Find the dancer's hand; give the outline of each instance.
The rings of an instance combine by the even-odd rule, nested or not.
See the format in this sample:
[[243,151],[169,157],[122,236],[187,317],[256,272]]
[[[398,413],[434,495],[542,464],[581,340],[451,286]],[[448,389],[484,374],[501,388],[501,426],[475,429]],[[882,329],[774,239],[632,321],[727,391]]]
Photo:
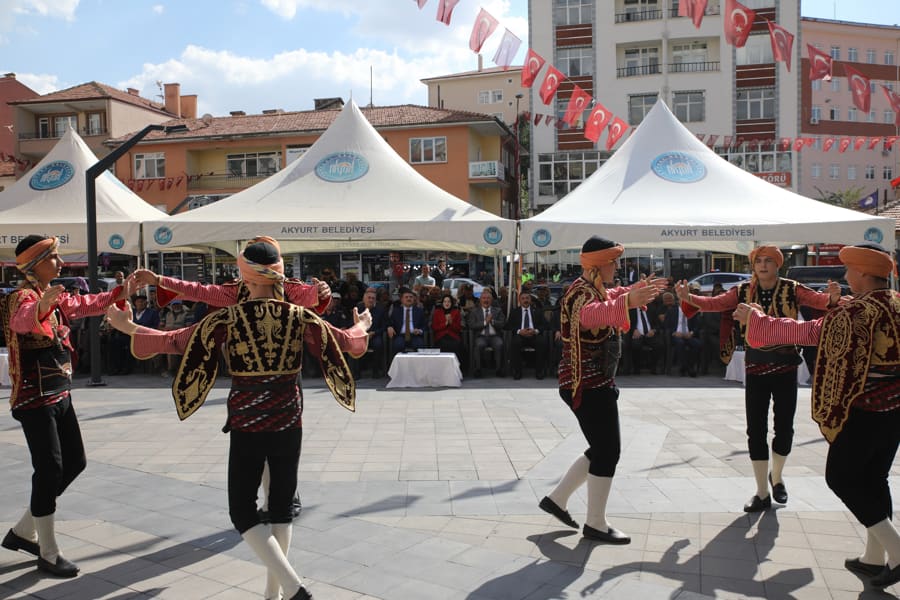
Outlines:
[[354,324],[362,326],[366,332],[371,328],[373,320],[370,311],[366,308],[361,314],[355,306],[353,309],[353,316]]
[[146,269],[138,269],[127,278],[126,283],[129,281],[135,281],[140,286],[159,285],[159,276],[150,270]]
[[138,326],[133,322],[132,317],[133,313],[130,303],[126,301],[124,309],[120,309],[114,304],[108,307],[106,313],[109,324],[116,329],[126,334],[131,335],[136,332]]
[[47,287],[43,292],[41,298],[38,304],[39,315],[45,315],[51,311],[58,301],[59,295],[65,291],[65,287],[60,284]]
[[332,294],[330,286],[327,282],[318,279],[313,276],[312,280],[312,285],[315,285],[317,289],[318,297],[320,304],[330,299]]
[[757,305],[753,305],[745,303],[740,303],[735,309],[732,315],[733,319],[745,325],[748,323],[751,313],[756,312],[762,314]]

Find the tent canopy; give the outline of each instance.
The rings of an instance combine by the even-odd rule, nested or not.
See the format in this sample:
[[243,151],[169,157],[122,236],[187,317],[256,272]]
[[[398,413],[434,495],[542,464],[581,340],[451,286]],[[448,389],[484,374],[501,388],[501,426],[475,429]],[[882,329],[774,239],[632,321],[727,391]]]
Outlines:
[[[60,237],[60,254],[83,253],[87,251],[86,184],[86,170],[99,160],[73,129],[69,129],[40,163],[6,190],[0,193],[0,257],[11,258],[20,239],[32,233]],[[95,180],[96,194],[98,251],[134,255],[141,254],[140,225],[143,221],[164,217],[165,213],[149,205],[107,171]]]
[[208,245],[234,253],[238,242],[260,235],[271,236],[279,241],[283,252],[366,249],[414,250],[419,249],[446,250],[495,255],[515,248],[515,223],[473,206],[441,189],[422,176],[394,151],[351,101],[323,134],[302,157],[276,174],[253,186],[215,203],[143,225],[149,249],[166,251],[188,246]]
[[658,101],[632,135],[612,157],[578,187],[544,212],[521,222],[520,252],[579,248],[591,235],[600,235],[624,244],[650,248],[677,248],[719,251],[746,254],[757,244],[839,243],[850,244],[868,241],[893,245],[895,221],[823,203],[773,185],[731,164],[716,154],[680,123],[662,101]]

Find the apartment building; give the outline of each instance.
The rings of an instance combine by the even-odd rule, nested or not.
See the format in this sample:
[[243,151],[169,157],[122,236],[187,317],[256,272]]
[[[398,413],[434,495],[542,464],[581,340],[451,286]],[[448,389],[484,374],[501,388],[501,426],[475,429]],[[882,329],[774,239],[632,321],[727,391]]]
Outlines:
[[515,124],[517,113],[524,109],[526,102],[521,84],[521,67],[511,67],[507,69],[500,67],[484,68],[482,57],[479,53],[477,70],[427,78],[420,81],[428,87],[428,106],[432,107],[463,110],[488,114],[509,125]]
[[0,79],[0,192],[5,187],[15,182],[16,174],[24,172],[27,163],[20,158],[18,163],[16,160],[17,142],[14,115],[15,111],[7,102],[38,97],[38,93],[16,79],[16,73],[6,73]]

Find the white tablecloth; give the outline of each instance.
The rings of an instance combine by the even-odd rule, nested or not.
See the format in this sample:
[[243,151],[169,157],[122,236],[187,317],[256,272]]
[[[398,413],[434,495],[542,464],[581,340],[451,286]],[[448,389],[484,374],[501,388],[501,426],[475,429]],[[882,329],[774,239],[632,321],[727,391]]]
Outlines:
[[427,354],[423,353],[398,353],[394,358],[388,371],[390,382],[385,386],[389,388],[404,387],[461,387],[462,375],[457,357],[454,353]]
[[[744,382],[745,370],[745,351],[735,351],[730,362],[727,366],[726,373],[724,379],[729,380]],[[810,376],[807,366],[804,360],[798,367],[798,383],[808,383]]]
[[9,356],[6,348],[0,348],[0,385],[7,386],[11,385],[8,368],[8,360]]

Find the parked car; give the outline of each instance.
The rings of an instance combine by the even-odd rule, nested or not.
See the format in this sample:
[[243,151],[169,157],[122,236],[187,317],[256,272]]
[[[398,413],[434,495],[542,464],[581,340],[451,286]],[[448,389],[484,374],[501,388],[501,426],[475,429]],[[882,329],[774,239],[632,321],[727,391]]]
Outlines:
[[481,293],[484,288],[484,286],[474,280],[467,278],[459,277],[457,278],[448,278],[443,281],[442,286],[442,290],[449,290],[454,297],[458,297],[458,293],[460,285],[465,284],[469,284],[473,286],[473,293],[476,298],[480,297]]
[[750,280],[751,274],[747,273],[715,272],[710,272],[698,276],[692,279],[688,283],[689,285],[696,284],[700,286],[700,293],[703,295],[711,295],[712,290],[715,283],[720,283],[725,291],[726,291],[742,282]]
[[816,291],[821,291],[827,287],[829,281],[836,281],[841,285],[842,295],[850,294],[850,289],[845,277],[846,268],[842,265],[818,265],[816,266],[791,266],[786,270],[785,278],[794,280],[807,286]]

